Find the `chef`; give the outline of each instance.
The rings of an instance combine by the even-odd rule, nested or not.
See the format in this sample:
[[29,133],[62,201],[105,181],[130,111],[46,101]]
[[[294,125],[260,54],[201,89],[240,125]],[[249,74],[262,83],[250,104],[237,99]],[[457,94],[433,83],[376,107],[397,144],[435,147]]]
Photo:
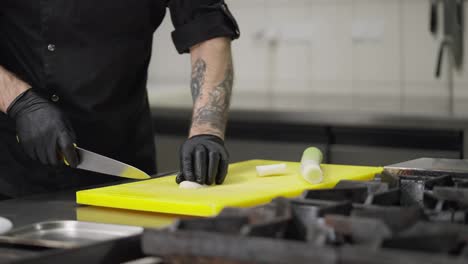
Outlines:
[[[190,181],[202,184],[222,184],[227,173],[228,153],[224,145],[224,136],[233,81],[233,68],[230,45],[231,41],[239,37],[239,31],[235,20],[223,0],[65,0],[1,0],[0,8],[0,197],[8,198],[104,183],[114,178],[74,169],[80,161],[73,144],[140,168],[149,174],[156,174],[154,136],[146,87],[148,66],[151,55],[153,34],[162,21],[168,8],[175,29],[172,33],[172,38],[178,53],[190,53],[192,70],[190,87],[193,100],[193,113],[191,126],[187,140],[179,147],[180,171],[176,182]],[[68,161],[69,168],[63,164],[62,157]]]

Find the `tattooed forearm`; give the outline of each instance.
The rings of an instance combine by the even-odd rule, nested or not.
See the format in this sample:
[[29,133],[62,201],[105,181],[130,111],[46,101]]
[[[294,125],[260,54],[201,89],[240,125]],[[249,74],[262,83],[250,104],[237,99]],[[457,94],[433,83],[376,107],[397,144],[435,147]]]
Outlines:
[[203,86],[205,78],[206,68],[206,63],[205,61],[201,59],[197,59],[192,68],[191,85],[191,89],[192,97],[194,102],[199,98],[201,89]]
[[[197,127],[202,127],[209,132],[217,135],[224,136],[227,121],[234,76],[232,61],[229,59],[224,75],[224,79],[222,82],[211,88],[207,87],[202,90],[197,90],[197,97],[204,101],[205,103],[195,108],[192,123],[192,128]],[[197,77],[201,80],[204,79],[199,76]],[[192,90],[195,90],[192,84]]]

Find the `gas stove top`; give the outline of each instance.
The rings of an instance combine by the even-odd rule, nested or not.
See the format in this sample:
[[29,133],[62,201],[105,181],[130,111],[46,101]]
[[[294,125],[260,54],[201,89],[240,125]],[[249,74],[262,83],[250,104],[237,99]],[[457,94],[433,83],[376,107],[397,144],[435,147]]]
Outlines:
[[71,249],[52,249],[6,246],[4,253],[8,256],[20,255],[19,263],[120,263],[124,262],[134,264],[149,263],[308,263],[343,264],[448,263],[468,263],[468,168],[468,162],[449,160],[420,159],[386,167],[384,173],[367,182],[341,181],[332,189],[307,191],[295,199],[279,198],[266,205],[250,208],[226,208],[217,217],[205,218],[181,219],[165,230],[146,230],[143,234]]
[[277,199],[267,205],[245,209],[227,208],[217,217],[205,219],[188,219],[180,220],[168,230],[146,230],[143,236],[143,249],[146,254],[160,257],[168,263],[393,263],[468,263],[468,174],[444,172],[434,173],[407,173],[403,175],[394,175],[395,170],[389,169],[370,182],[342,181],[333,189],[306,191],[301,197],[294,199]]

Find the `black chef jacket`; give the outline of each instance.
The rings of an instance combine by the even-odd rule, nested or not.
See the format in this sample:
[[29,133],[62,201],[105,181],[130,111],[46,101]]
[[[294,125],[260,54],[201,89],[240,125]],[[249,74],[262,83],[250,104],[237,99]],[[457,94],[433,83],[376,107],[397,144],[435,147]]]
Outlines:
[[[151,174],[155,173],[155,151],[146,86],[148,65],[151,55],[153,33],[163,20],[168,6],[175,29],[171,36],[179,53],[188,52],[191,46],[214,37],[229,37],[233,39],[239,36],[237,25],[223,0],[23,0],[0,0],[0,64],[31,85],[36,92],[49,99],[61,109],[70,120],[76,133],[79,146],[131,164]],[[94,183],[96,178],[106,179],[102,176],[96,177],[76,170],[48,168],[30,161],[16,142],[14,123],[5,115],[0,113],[0,195],[16,196]]]

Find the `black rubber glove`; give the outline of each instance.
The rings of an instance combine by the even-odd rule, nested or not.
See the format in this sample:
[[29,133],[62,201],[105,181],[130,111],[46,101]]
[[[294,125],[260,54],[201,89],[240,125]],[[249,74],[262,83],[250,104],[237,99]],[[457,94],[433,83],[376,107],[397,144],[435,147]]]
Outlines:
[[201,184],[211,185],[214,183],[219,184],[223,183],[227,174],[229,159],[229,155],[225,147],[222,139],[216,136],[210,135],[197,135],[185,141],[181,147],[179,153],[181,170],[176,179],[177,184],[183,181],[192,181]]
[[16,129],[19,141],[28,156],[35,160],[40,162],[45,165],[49,165],[56,166],[62,163],[61,158],[65,158],[70,167],[76,168],[78,161],[78,156],[73,145],[75,141],[75,134],[68,121],[58,108],[47,100],[38,95],[30,89],[17,97],[11,104],[7,110],[8,115],[16,121]]

